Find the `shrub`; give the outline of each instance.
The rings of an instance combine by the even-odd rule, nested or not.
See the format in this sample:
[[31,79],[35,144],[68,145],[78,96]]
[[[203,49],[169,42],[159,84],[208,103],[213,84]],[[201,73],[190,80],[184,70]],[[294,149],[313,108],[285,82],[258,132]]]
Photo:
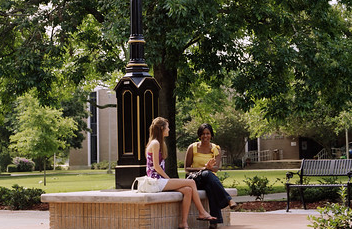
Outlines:
[[223,172],[225,173],[218,175],[218,177],[221,183],[223,183],[223,181],[229,177],[229,174],[227,172]]
[[35,166],[35,163],[31,160],[24,158],[17,157],[13,159],[13,165],[14,163],[17,167],[17,171],[20,172],[26,172],[33,171]]
[[[91,169],[96,170],[94,169],[100,170],[104,170],[108,169],[109,163],[109,162],[104,160],[104,161],[97,163],[92,163],[91,168]],[[110,164],[111,169],[115,168],[117,164],[116,161],[111,161]]]
[[92,170],[99,169],[97,167],[97,163],[93,163],[92,162],[91,167]]
[[8,148],[5,147],[0,145],[0,161],[1,171],[5,172],[7,168],[8,165],[12,163],[12,159],[9,152]]
[[33,205],[41,203],[40,202],[41,194],[42,194],[46,193],[41,189],[35,189],[37,188],[29,189],[25,188],[16,184],[12,186],[13,190],[11,192],[10,197],[8,201],[8,205],[14,210],[21,210],[30,209]]
[[17,172],[17,166],[13,164],[9,164],[7,167],[7,172],[11,173],[12,172]]
[[[53,159],[50,159],[46,158],[46,159],[42,157],[35,157],[37,158],[33,158],[33,162],[35,163],[35,167],[34,170],[39,171],[43,171],[44,169],[44,163],[45,165],[45,170],[52,170],[53,168]],[[44,162],[45,160],[45,164]]]
[[8,205],[8,201],[10,197],[11,192],[10,189],[9,189],[5,187],[0,187],[0,205],[4,205],[2,206]]
[[248,178],[247,176],[245,180],[242,180],[247,184],[249,188],[248,193],[251,196],[256,196],[256,200],[264,200],[264,195],[269,193],[273,188],[271,187],[274,185],[267,185],[269,184],[269,180],[265,177],[261,177],[255,176],[252,178]]
[[180,168],[184,168],[184,162],[185,161],[179,160],[177,162],[177,167]]
[[[308,202],[314,202],[322,200],[326,200],[335,201],[339,198],[339,188],[337,187],[316,187],[314,188],[307,188],[303,189],[304,197],[305,201]],[[339,179],[335,176],[336,177],[323,178],[322,180],[318,180],[320,184],[338,184],[337,180]],[[292,200],[300,200],[299,188],[292,188],[294,189],[290,189],[290,195]],[[309,178],[304,178],[303,180],[303,184],[309,184],[310,180]],[[298,184],[299,182],[300,181],[295,182]]]
[[239,184],[240,183],[236,180],[233,180],[233,183],[229,185],[229,188],[236,188]]
[[347,206],[346,195],[347,197],[346,188],[342,186],[338,192],[343,202],[342,204],[336,203],[328,203],[324,208],[318,207],[317,209],[321,216],[308,216],[308,218],[313,224],[307,226],[310,227],[316,228],[318,229],[322,228],[333,229],[351,229],[352,227],[351,216],[352,218],[352,209]]

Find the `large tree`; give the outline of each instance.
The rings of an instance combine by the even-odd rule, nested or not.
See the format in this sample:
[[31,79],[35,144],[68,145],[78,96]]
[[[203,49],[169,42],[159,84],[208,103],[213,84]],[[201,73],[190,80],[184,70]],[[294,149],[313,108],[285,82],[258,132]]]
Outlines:
[[335,112],[335,115],[346,108],[346,103],[351,100],[352,65],[352,47],[351,32],[350,1],[335,1],[335,5],[328,1],[279,1],[274,4],[269,4],[275,2],[261,1],[253,6],[255,10],[251,18],[258,23],[249,25],[252,31],[248,36],[249,45],[246,49],[247,54],[242,63],[234,82],[234,86],[240,94],[239,105],[246,109],[252,108],[258,101],[265,100],[265,106],[261,108],[267,117],[283,120],[290,115],[302,116],[314,109],[318,109],[317,104]]
[[[262,108],[266,116],[284,120],[289,113],[303,113],[311,108],[317,98],[338,111],[343,109],[345,102],[350,99],[351,65],[351,46],[349,24],[349,1],[336,1],[336,5],[331,5],[328,0],[303,1],[243,0],[215,0],[211,1],[191,0],[143,0],[143,18],[146,58],[152,73],[162,87],[160,94],[160,115],[169,119],[170,125],[168,172],[171,176],[176,176],[175,93],[183,97],[189,96],[188,85],[196,79],[207,81],[211,85],[220,85],[223,78],[234,72],[235,76],[233,86],[238,93],[238,107],[248,109],[261,99],[268,100],[267,106]],[[33,87],[37,88],[38,96],[44,104],[51,101],[50,87],[64,82],[77,86],[84,86],[98,80],[106,80],[118,72],[123,71],[128,59],[126,42],[129,36],[129,1],[97,0],[78,1],[74,0],[25,0],[21,1],[1,1],[0,6],[0,70],[1,78],[0,87],[1,107],[6,108],[6,104],[14,98]]]

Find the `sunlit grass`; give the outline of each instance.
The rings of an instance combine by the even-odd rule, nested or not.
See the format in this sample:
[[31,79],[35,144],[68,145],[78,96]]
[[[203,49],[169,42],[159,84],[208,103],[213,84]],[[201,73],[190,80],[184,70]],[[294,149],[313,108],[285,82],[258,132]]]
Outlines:
[[33,175],[36,173],[32,173],[32,175],[17,176],[5,177],[0,177],[0,186],[11,188],[15,184],[29,188],[39,188],[43,190],[47,193],[67,192],[86,191],[98,190],[107,189],[111,189],[115,187],[115,177],[113,174],[101,173],[87,173],[90,171],[81,171],[81,173],[77,173],[74,171],[76,174],[62,173],[61,172],[57,174],[47,174],[46,179],[46,186],[44,186],[44,174],[37,175]]
[[[0,186],[10,188],[15,184],[29,188],[38,188],[42,189],[47,193],[69,192],[111,189],[115,188],[115,174],[107,174],[107,170],[63,170],[51,171],[53,170],[47,172],[46,186],[44,186],[44,177],[43,172],[19,173],[12,173],[12,176],[0,176]],[[246,191],[248,187],[244,182],[245,178],[247,177],[251,178],[255,176],[264,177],[268,178],[269,182],[269,186],[273,184],[273,193],[281,192],[285,192],[286,172],[289,171],[295,172],[298,170],[226,170],[224,171],[219,171],[217,175],[220,177],[227,173],[228,177],[223,181],[224,187],[234,187],[238,189],[238,195],[247,195]],[[179,171],[179,178],[185,178],[185,172],[181,168]],[[323,178],[317,177],[311,179],[310,183],[317,182]],[[299,177],[295,175],[294,179],[291,179],[291,183],[295,183]],[[342,180],[347,181],[347,178],[339,178]]]

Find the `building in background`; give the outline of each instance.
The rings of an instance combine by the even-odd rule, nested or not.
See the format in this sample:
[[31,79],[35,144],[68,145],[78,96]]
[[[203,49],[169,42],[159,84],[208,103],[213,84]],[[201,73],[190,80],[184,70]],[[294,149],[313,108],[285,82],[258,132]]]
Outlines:
[[[109,161],[109,153],[111,162],[117,161],[117,111],[116,107],[111,107],[100,109],[95,106],[88,104],[88,108],[91,114],[87,121],[88,128],[90,128],[92,132],[85,133],[85,139],[82,143],[82,149],[71,149],[69,157],[69,165],[70,169],[83,169],[90,168],[93,163],[98,163],[104,161]],[[90,94],[90,99],[99,106],[103,106],[107,104],[116,104],[116,97],[114,91],[110,91],[109,89],[98,88]]]

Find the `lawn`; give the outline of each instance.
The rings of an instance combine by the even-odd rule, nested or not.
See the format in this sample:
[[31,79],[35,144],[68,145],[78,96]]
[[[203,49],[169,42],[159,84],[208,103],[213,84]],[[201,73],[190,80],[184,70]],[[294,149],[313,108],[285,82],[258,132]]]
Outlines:
[[[112,189],[115,187],[115,176],[112,174],[107,174],[106,171],[100,170],[69,170],[67,171],[60,170],[56,171],[47,171],[47,179],[46,186],[44,186],[44,179],[43,172],[21,173],[13,173],[12,176],[0,176],[0,186],[10,188],[15,184],[29,188],[38,188],[42,189],[47,193],[67,192]],[[245,190],[247,186],[243,181],[246,177],[252,177],[256,175],[260,176],[264,176],[268,178],[270,182],[269,184],[274,183],[277,177],[284,181],[286,171],[280,170],[254,170],[250,171],[246,170],[229,170],[217,172],[219,177],[223,176],[226,172],[229,176],[224,182],[224,187],[235,187],[239,190],[239,195],[246,195]],[[276,192],[284,192],[284,185],[277,181],[274,187]],[[179,170],[179,177],[184,179],[185,175],[183,170]]]
[[[60,170],[56,171],[47,171],[47,183],[44,187],[44,179],[43,172],[21,173],[13,173],[12,176],[0,176],[0,186],[10,188],[15,184],[29,188],[38,188],[42,189],[47,193],[69,192],[98,190],[109,189],[113,189],[115,186],[115,174],[107,174],[107,172],[103,170]],[[238,195],[247,195],[246,190],[248,187],[244,182],[245,178],[247,177],[251,178],[255,176],[264,177],[268,178],[269,182],[269,185],[273,185],[273,193],[281,192],[285,192],[285,188],[284,184],[286,180],[285,175],[287,171],[298,171],[296,170],[228,170],[224,171],[219,171],[218,176],[222,178],[226,172],[228,176],[223,182],[225,187],[234,187],[238,189]],[[179,177],[184,179],[185,173],[181,168],[179,171]],[[315,182],[322,179],[318,177],[311,180],[310,183]],[[296,177],[290,181],[294,183],[297,180],[298,176],[294,176]],[[281,179],[278,182],[277,179]]]
[[15,184],[29,188],[39,188],[43,190],[47,193],[69,192],[82,191],[89,191],[96,190],[111,189],[115,187],[115,178],[114,174],[107,174],[106,171],[83,170],[71,171],[48,171],[46,179],[46,186],[44,186],[44,177],[43,173],[35,172],[30,173],[30,175],[22,175],[19,173],[14,173],[11,177],[5,176],[0,176],[0,186],[11,188]]

